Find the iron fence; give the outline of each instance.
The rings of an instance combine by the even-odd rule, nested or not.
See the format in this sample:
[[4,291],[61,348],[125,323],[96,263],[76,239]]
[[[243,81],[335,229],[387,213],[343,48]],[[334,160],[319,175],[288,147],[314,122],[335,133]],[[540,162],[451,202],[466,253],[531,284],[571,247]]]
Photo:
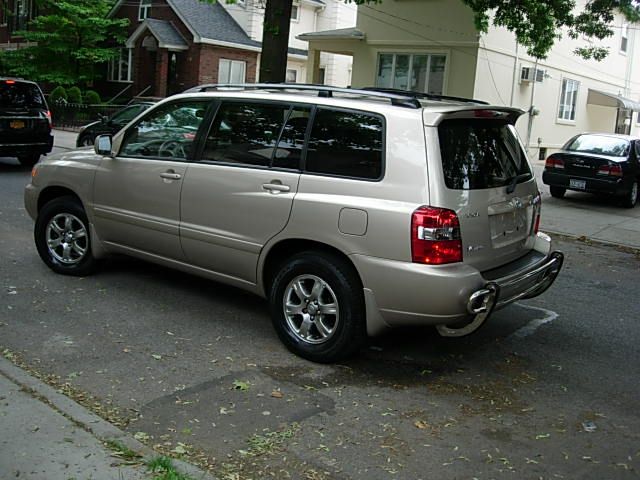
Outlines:
[[101,116],[110,116],[117,111],[123,108],[122,105],[110,105],[106,104],[90,105],[70,103],[52,103],[49,105],[52,117],[52,121],[54,128],[77,128],[100,119]]

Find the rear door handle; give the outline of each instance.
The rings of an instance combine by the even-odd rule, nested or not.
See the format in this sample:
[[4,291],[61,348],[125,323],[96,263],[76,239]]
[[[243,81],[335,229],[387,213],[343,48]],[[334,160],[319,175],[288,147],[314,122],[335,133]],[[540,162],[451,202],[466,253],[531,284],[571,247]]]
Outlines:
[[279,183],[269,183],[261,185],[263,186],[261,187],[265,190],[275,194],[282,192],[288,192],[290,191],[290,187],[288,185],[284,185]]
[[169,172],[164,172],[160,174],[160,177],[164,179],[174,180],[178,180],[181,179],[181,174],[176,173],[172,171],[167,171]]

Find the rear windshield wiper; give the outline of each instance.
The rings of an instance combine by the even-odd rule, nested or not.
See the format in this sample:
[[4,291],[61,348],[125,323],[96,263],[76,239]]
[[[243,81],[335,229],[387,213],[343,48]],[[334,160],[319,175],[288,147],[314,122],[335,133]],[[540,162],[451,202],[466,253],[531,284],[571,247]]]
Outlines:
[[531,179],[532,175],[529,171],[529,173],[525,173],[513,176],[508,180],[509,182],[507,186],[507,188],[506,193],[509,194],[513,193],[518,183],[522,180],[526,180]]

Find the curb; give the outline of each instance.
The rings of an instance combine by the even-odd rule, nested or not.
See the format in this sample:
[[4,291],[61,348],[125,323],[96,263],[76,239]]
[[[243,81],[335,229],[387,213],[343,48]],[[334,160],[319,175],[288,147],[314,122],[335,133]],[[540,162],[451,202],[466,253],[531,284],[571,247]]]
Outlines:
[[554,237],[561,239],[569,240],[584,243],[588,242],[595,245],[616,248],[629,253],[640,254],[640,246],[630,245],[621,243],[613,242],[591,238],[583,235],[581,236],[564,232],[559,232],[551,230],[545,229],[544,232]]
[[[116,440],[132,450],[142,455],[142,460],[146,462],[159,456],[159,454],[130,435],[116,427],[43,382],[32,376],[6,359],[0,356],[0,373],[16,384],[29,390],[34,396],[48,405],[53,409],[78,425],[102,442],[110,440]],[[172,462],[178,471],[197,480],[217,480],[212,475],[189,463],[172,458]]]

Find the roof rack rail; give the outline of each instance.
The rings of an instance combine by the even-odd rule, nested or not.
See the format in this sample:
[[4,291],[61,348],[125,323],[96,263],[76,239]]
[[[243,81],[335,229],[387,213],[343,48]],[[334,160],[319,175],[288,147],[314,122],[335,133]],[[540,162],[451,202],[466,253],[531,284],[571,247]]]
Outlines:
[[313,91],[317,92],[319,97],[331,98],[336,93],[358,96],[364,96],[376,98],[382,98],[390,100],[392,105],[397,106],[416,109],[423,107],[415,95],[408,94],[402,91],[394,92],[379,91],[374,89],[355,89],[309,84],[273,83],[250,83],[248,84],[206,84],[194,87],[187,90],[182,93],[197,93],[212,90],[239,89],[286,90]]
[[424,92],[409,91],[390,88],[376,87],[364,87],[363,90],[381,92],[400,95],[404,95],[411,97],[432,100],[447,100],[484,105],[488,105],[490,103],[480,100],[462,97],[442,95],[423,93]]

